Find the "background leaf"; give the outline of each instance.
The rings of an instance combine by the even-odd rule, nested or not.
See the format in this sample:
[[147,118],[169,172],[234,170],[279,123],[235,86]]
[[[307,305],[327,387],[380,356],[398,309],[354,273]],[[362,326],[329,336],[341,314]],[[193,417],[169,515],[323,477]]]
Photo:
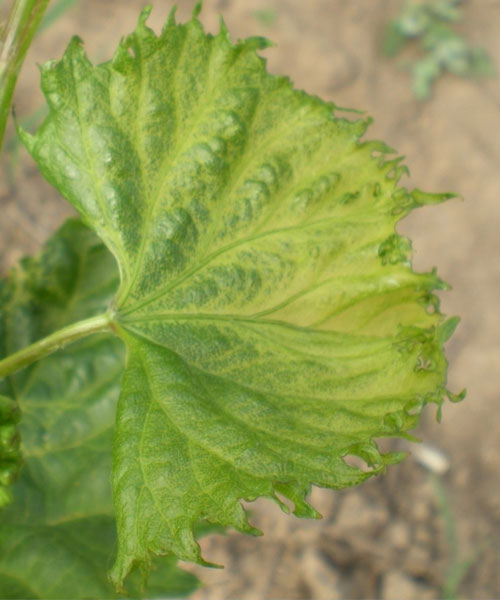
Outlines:
[[15,402],[11,399],[5,396],[0,395],[0,508],[9,503],[12,499],[10,486],[20,469],[22,462],[20,450],[20,441],[19,432],[17,427],[20,417],[19,409]]
[[[446,287],[434,273],[414,274],[410,265],[411,243],[395,232],[396,223],[414,207],[447,198],[399,188],[398,182],[405,169],[382,143],[360,141],[370,120],[349,121],[335,114],[335,106],[294,90],[288,79],[270,76],[256,50],[267,44],[258,38],[231,45],[224,26],[216,37],[205,34],[196,16],[186,25],[176,25],[172,16],[159,38],[145,26],[148,11],[144,11],[136,31],[122,41],[112,61],[95,67],[86,58],[80,40],[73,40],[62,60],[43,67],[42,84],[51,112],[34,138],[23,132],[23,140],[46,175],[100,235],[117,259],[122,282],[113,303],[115,329],[128,346],[128,357],[118,409],[114,450],[113,485],[120,544],[112,577],[118,587],[134,564],[149,565],[153,554],[173,553],[183,559],[203,562],[192,529],[199,518],[254,534],[238,501],[267,495],[287,510],[278,495],[291,499],[297,516],[318,516],[305,500],[312,484],[335,488],[356,484],[401,458],[400,454],[381,455],[373,439],[382,436],[407,436],[425,403],[443,401],[446,367],[440,333],[443,321],[433,290]],[[348,466],[343,458],[350,454],[364,459],[368,471]]]
[[[74,345],[0,382],[0,393],[15,399],[22,412],[21,432],[24,468],[13,488],[14,502],[0,513],[0,598],[112,598],[117,596],[106,575],[116,546],[116,529],[110,485],[112,433],[123,363],[123,344],[112,336],[98,335]],[[27,258],[2,284],[2,296],[7,302],[0,304],[0,357],[60,327],[99,312],[107,305],[118,284],[117,271],[112,257],[95,235],[78,221],[69,221],[47,243],[40,258]],[[178,569],[173,557],[164,561],[149,579],[148,597],[187,594],[196,587],[196,578]],[[131,596],[141,596],[139,578],[135,575],[127,585]]]

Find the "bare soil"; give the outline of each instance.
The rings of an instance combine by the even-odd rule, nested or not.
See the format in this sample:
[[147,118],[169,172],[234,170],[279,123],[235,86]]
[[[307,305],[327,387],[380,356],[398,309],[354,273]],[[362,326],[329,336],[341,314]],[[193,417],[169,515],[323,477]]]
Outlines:
[[[266,532],[264,538],[251,538],[231,533],[203,540],[204,552],[211,561],[225,565],[225,570],[194,569],[207,584],[194,595],[195,600],[222,600],[376,598],[405,600],[449,597],[483,599],[500,597],[500,483],[497,466],[500,447],[499,387],[500,359],[500,81],[496,78],[478,81],[445,76],[437,86],[432,100],[422,105],[413,98],[408,75],[380,55],[380,41],[384,24],[399,8],[399,0],[206,0],[201,18],[209,30],[217,31],[218,13],[222,13],[234,38],[257,34],[269,36],[277,46],[265,52],[271,72],[290,75],[296,86],[341,105],[368,111],[376,119],[367,137],[383,139],[404,154],[412,173],[407,185],[434,191],[457,191],[463,199],[413,213],[400,228],[414,240],[414,265],[421,271],[437,266],[441,276],[455,288],[442,296],[444,313],[462,315],[462,322],[448,349],[451,390],[468,389],[468,399],[461,404],[445,406],[442,423],[437,425],[432,410],[425,414],[417,435],[444,454],[450,466],[445,474],[436,478],[413,457],[381,476],[356,489],[338,493],[315,489],[312,500],[325,519],[311,522],[286,517],[271,502],[259,501],[250,507],[255,524]],[[15,151],[11,137],[0,184],[0,264],[3,272],[23,254],[36,251],[52,231],[73,211],[41,177],[24,150]],[[16,94],[16,112],[20,119],[33,113],[44,103],[38,88],[37,63],[60,56],[72,33],[82,37],[94,62],[109,58],[121,34],[133,30],[142,1],[82,0],[37,39],[28,56]],[[500,0],[468,0],[461,29],[473,41],[488,49],[500,70]],[[166,0],[157,0],[150,23],[158,28],[174,3]],[[275,10],[275,22],[267,25],[254,14],[259,9]],[[179,1],[178,18],[187,19],[194,1]]]

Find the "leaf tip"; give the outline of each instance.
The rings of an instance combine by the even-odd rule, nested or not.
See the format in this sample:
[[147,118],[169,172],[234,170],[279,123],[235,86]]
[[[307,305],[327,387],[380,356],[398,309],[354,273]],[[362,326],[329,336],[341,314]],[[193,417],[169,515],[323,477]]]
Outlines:
[[162,37],[165,37],[171,28],[176,26],[176,19],[177,5],[173,5],[171,9],[166,20],[162,30]]
[[464,388],[457,394],[452,393],[448,390],[446,391],[446,395],[449,400],[450,401],[454,403],[458,403],[462,401],[466,398],[467,392],[466,388]]
[[75,76],[80,77],[92,66],[87,56],[84,46],[84,42],[80,37],[75,35],[71,39],[60,61],[49,61],[42,66],[42,89],[47,98],[47,91],[53,87],[57,87],[60,70],[72,72],[73,79]]
[[148,3],[141,11],[138,20],[138,26],[141,27],[145,27],[148,19],[152,11],[152,5]]
[[437,193],[430,193],[416,188],[411,191],[410,195],[414,202],[415,207],[428,205],[439,204],[448,200],[456,198],[463,199],[463,197],[453,192]]
[[222,15],[220,13],[219,18],[219,36],[223,37],[223,38],[227,39],[229,38],[229,34],[227,26],[225,21]]
[[310,486],[304,486],[297,483],[289,482],[291,483],[275,483],[274,488],[276,492],[281,494],[293,503],[293,510],[279,498],[275,492],[273,498],[273,500],[277,501],[281,509],[288,515],[291,511],[296,517],[303,518],[321,519],[322,515],[317,511],[307,502],[306,497],[310,492]]
[[124,566],[118,557],[108,574],[108,579],[118,594],[126,595],[126,590],[123,584],[125,578],[132,568],[132,561],[128,561]]
[[260,537],[264,535],[263,531],[253,526],[249,523],[246,524],[248,525],[243,528],[239,528],[237,529],[243,533],[256,537]]
[[[69,43],[65,54],[71,55],[74,54],[80,55],[80,54],[84,53],[84,43],[82,39],[78,35],[73,35]],[[49,61],[49,64],[55,62],[53,61]]]
[[224,565],[220,565],[220,564],[207,561],[203,560],[205,559],[200,559],[198,562],[199,565],[207,568],[220,569],[224,569]]
[[21,124],[18,122],[17,118],[13,114],[15,126],[17,134],[21,142],[25,147],[30,154],[34,154],[33,153],[36,143],[36,138],[31,134],[22,128]]
[[451,338],[460,322],[460,317],[455,316],[448,319],[439,325],[437,333],[439,341],[442,345],[446,342]]
[[193,20],[198,18],[203,8],[203,1],[201,0],[197,0],[197,1],[194,6],[192,13],[192,18]]
[[338,105],[334,105],[334,108],[336,112],[345,112],[351,114],[353,114],[362,116],[366,115],[366,111],[358,109],[346,107]]
[[276,46],[273,42],[267,38],[262,36],[254,36],[245,39],[242,43],[249,51],[253,51],[264,50],[271,47]]

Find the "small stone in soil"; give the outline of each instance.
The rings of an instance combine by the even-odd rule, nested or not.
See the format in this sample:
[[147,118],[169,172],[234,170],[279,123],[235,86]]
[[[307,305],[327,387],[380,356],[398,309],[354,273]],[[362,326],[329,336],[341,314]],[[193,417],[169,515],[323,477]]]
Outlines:
[[391,570],[385,574],[382,583],[381,598],[384,600],[433,600],[435,596],[432,589],[415,581],[414,579],[397,570]]

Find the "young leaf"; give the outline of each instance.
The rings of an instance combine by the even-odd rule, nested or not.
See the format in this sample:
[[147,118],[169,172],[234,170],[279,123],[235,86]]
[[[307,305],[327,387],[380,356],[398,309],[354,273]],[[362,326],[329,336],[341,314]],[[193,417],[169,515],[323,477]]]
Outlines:
[[[0,598],[112,598],[117,596],[106,575],[117,542],[110,484],[112,433],[123,363],[123,344],[111,335],[99,335],[74,345],[63,353],[57,353],[0,383],[0,394],[10,394],[22,410],[23,418],[20,425],[24,463],[22,474],[13,487],[14,502],[0,513]],[[92,315],[106,306],[118,283],[116,268],[112,257],[95,235],[79,222],[69,221],[47,244],[40,259],[26,259],[2,285],[3,297],[10,300],[0,310],[0,356],[17,348],[18,343],[34,341],[53,329]],[[187,594],[196,587],[196,579],[177,568],[173,557],[163,563],[149,580],[148,597]],[[136,597],[140,595],[140,582],[136,576],[129,584],[129,592]]]
[[[118,557],[111,575],[118,587],[135,563],[148,567],[153,554],[173,553],[182,559],[203,562],[192,531],[199,518],[252,533],[239,500],[266,496],[280,502],[278,494],[293,500],[297,516],[318,516],[305,500],[312,484],[338,489],[358,483],[401,457],[381,454],[373,440],[382,436],[406,436],[426,402],[442,403],[446,366],[438,331],[442,321],[432,289],[444,287],[434,274],[415,274],[410,267],[410,243],[395,232],[396,222],[414,207],[437,199],[419,192],[414,195],[397,185],[403,171],[399,158],[387,160],[385,144],[360,142],[369,121],[349,121],[336,115],[334,105],[293,89],[289,79],[269,75],[256,51],[267,44],[259,38],[231,44],[224,26],[216,37],[205,33],[195,14],[189,23],[177,26],[172,15],[159,38],[146,25],[146,9],[135,32],[122,41],[112,61],[93,67],[77,38],[72,41],[62,60],[42,67],[42,84],[51,112],[36,135],[20,134],[42,171],[106,243],[120,266],[120,288],[113,302],[113,327],[127,345],[128,357],[118,409],[114,448],[113,487],[118,529]],[[352,453],[368,462],[368,472],[347,465],[343,458]]]

